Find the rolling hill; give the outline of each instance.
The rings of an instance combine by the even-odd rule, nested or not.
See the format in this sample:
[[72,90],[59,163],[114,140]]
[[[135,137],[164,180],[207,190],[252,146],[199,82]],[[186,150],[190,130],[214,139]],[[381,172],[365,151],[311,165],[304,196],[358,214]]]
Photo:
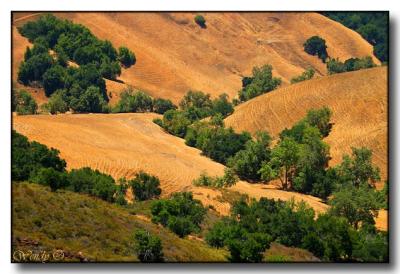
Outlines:
[[383,186],[383,181],[387,178],[388,136],[387,132],[388,128],[388,85],[387,67],[378,67],[370,69],[333,75],[303,82],[278,89],[253,99],[236,107],[235,112],[225,120],[227,126],[232,126],[237,132],[248,131],[253,133],[259,130],[266,130],[276,138],[283,129],[291,127],[294,123],[303,118],[310,108],[319,108],[327,105],[333,112],[332,122],[334,123],[332,131],[326,140],[329,145],[332,159],[330,164],[334,165],[340,162],[344,153],[351,153],[351,147],[365,146],[373,150],[373,161],[381,170],[382,183],[377,186]]
[[[319,35],[327,41],[329,55],[342,59],[372,55],[373,49],[359,34],[317,13],[204,13],[207,28],[203,29],[196,25],[193,20],[195,13],[85,13],[54,13],[55,15],[84,25],[100,38],[109,40],[117,47],[125,44],[136,53],[137,63],[129,69],[123,69],[120,79],[124,84],[113,82],[107,84],[115,99],[126,83],[136,88],[145,90],[155,97],[169,98],[176,103],[189,89],[200,90],[210,93],[214,96],[226,92],[232,98],[241,87],[241,76],[250,75],[253,67],[269,63],[274,67],[274,74],[282,78],[285,83],[308,67],[313,66],[319,75],[326,75],[325,65],[317,57],[306,54],[303,49],[303,44],[310,36]],[[40,14],[19,13],[15,12],[13,16],[13,79],[16,80],[16,72],[28,43],[15,28],[27,21],[37,18]],[[36,98],[43,99],[43,95],[38,94]],[[380,62],[374,57],[375,63]]]

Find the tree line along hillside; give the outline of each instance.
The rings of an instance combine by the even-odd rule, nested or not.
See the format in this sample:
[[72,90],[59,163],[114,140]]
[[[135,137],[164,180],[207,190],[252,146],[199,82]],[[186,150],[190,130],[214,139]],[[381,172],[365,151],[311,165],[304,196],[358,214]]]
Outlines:
[[[19,32],[33,43],[33,47],[27,47],[23,61],[20,65],[18,73],[18,80],[25,85],[40,86],[44,88],[46,96],[51,97],[53,94],[69,108],[77,112],[106,112],[108,99],[104,78],[113,80],[121,74],[121,66],[128,67],[136,63],[135,54],[125,47],[120,47],[117,51],[109,41],[99,39],[92,34],[89,29],[79,24],[75,24],[70,21],[60,19],[50,14],[42,15],[38,20],[29,22],[18,28]],[[70,62],[75,62],[78,66],[70,66]]]
[[341,23],[347,27],[354,30],[360,34],[367,41],[374,46],[374,54],[380,61],[384,62],[388,62],[388,50],[389,20],[389,16],[388,12],[381,12],[377,11],[371,12],[360,12],[342,11],[338,12],[337,11],[333,12],[323,12],[321,13],[331,19]]

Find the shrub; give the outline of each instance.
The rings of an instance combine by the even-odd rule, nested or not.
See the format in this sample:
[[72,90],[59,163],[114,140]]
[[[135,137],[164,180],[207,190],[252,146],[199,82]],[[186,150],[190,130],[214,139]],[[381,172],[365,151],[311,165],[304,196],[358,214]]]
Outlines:
[[202,28],[206,28],[206,22],[205,18],[201,15],[196,15],[194,19],[195,23],[199,25]]
[[92,112],[97,113],[108,112],[108,108],[107,103],[104,99],[103,95],[101,93],[99,88],[95,86],[90,86],[83,92],[81,96],[77,98],[73,98],[71,101],[71,109],[77,112]]
[[300,75],[291,79],[291,84],[292,84],[307,80],[312,79],[315,73],[315,70],[313,68],[309,68],[306,70]]
[[306,41],[303,46],[304,46],[305,53],[306,52],[311,55],[316,55],[325,63],[326,60],[328,56],[326,49],[327,49],[326,42],[325,40],[317,36],[313,36],[306,40]]
[[164,113],[162,121],[162,127],[170,133],[176,136],[181,137],[185,137],[186,133],[188,127],[192,122],[187,116],[185,112],[181,112],[177,110],[169,110]]
[[116,107],[116,112],[141,112],[152,111],[153,105],[153,101],[151,97],[145,93],[141,91],[134,92],[131,88],[128,88],[128,89],[121,93],[119,102],[118,103]]
[[58,90],[50,96],[48,103],[42,105],[42,108],[52,114],[63,113],[67,112],[69,109],[68,105],[65,98],[65,91],[63,90]]
[[50,167],[51,168],[41,168],[34,174],[30,180],[35,183],[50,186],[51,190],[54,191],[58,190],[58,189],[67,187],[69,183],[67,174],[64,172],[57,171],[54,169]]
[[158,98],[153,100],[153,111],[160,114],[164,114],[166,111],[171,110],[176,110],[177,108],[177,106],[173,104],[171,100],[167,99]]
[[189,109],[191,107],[203,109],[206,108],[212,109],[212,102],[210,98],[210,94],[206,94],[201,91],[188,91],[184,96],[180,102],[179,105],[183,110]]
[[239,91],[239,99],[243,102],[260,95],[271,91],[278,87],[281,83],[281,79],[276,77],[272,76],[272,65],[265,65],[259,68],[257,67],[253,68],[252,76],[250,83],[246,83],[245,87],[241,88],[243,89]]
[[57,171],[65,171],[66,163],[63,159],[59,158],[59,151],[53,148],[49,149],[45,146],[34,141],[30,143],[27,138],[14,130],[12,131],[11,146],[12,151],[11,164],[11,174],[12,180],[18,181],[29,180],[31,176],[35,174],[40,168],[52,168]]
[[109,202],[115,202],[115,197],[116,187],[114,179],[110,176],[102,173],[97,170],[93,170],[87,167],[83,167],[85,168],[71,170],[68,177],[70,183],[68,189],[75,192],[85,193],[102,199]]
[[233,113],[234,110],[233,105],[233,104],[228,101],[228,95],[224,93],[212,101],[212,107],[213,113],[214,115],[218,113],[225,117]]
[[259,171],[263,162],[269,161],[270,157],[271,150],[270,148],[271,138],[267,132],[257,132],[255,140],[250,140],[245,144],[245,148],[237,152],[233,157],[229,159],[228,164],[232,169],[240,178],[253,181],[261,180]]
[[225,168],[224,171],[224,175],[220,177],[216,176],[214,177],[208,176],[206,172],[202,172],[198,178],[192,181],[192,184],[196,186],[217,187],[215,188],[229,187],[235,185],[239,179],[235,173],[229,168]]
[[327,63],[327,69],[329,74],[342,73],[342,72],[353,71],[374,67],[376,66],[373,62],[371,57],[369,56],[365,56],[367,57],[359,58],[353,58],[347,59],[344,63],[339,61],[338,59],[330,59]]
[[125,47],[120,47],[118,51],[118,58],[119,60],[123,65],[124,66],[128,68],[136,63],[136,58],[134,53],[127,48]]
[[184,237],[192,232],[199,231],[201,222],[203,221],[206,210],[201,204],[200,201],[193,199],[193,196],[191,192],[181,192],[179,193],[174,193],[170,199],[164,200],[158,200],[154,201],[151,207],[152,219],[153,223],[159,223],[168,228],[180,237]]
[[163,259],[162,244],[160,238],[156,236],[151,235],[148,231],[143,230],[139,230],[134,233],[135,245],[135,250],[138,257],[141,262],[149,263],[152,262],[162,262],[165,260]]
[[17,112],[20,115],[36,114],[37,110],[38,107],[36,102],[32,96],[27,92],[24,90],[12,90],[12,95],[13,99],[12,104],[12,110]]
[[158,198],[161,193],[160,182],[158,178],[141,171],[141,172],[137,173],[134,179],[129,182],[133,190],[135,197],[136,200],[141,201],[148,200],[154,198]]
[[245,132],[240,134],[235,133],[232,128],[226,128],[222,125],[214,124],[212,122],[205,122],[199,121],[189,127],[185,137],[186,143],[187,145],[195,147],[202,150],[203,154],[218,162],[225,164],[227,160],[245,147],[245,143],[251,138],[249,133]]
[[28,60],[21,62],[18,73],[18,80],[25,85],[29,85],[31,82],[38,81],[40,82],[44,73],[53,65],[53,60],[51,56],[47,53],[43,53],[30,57]]
[[46,96],[48,97],[56,90],[64,88],[64,80],[66,73],[65,69],[62,66],[58,65],[54,65],[46,71],[43,75],[43,85],[45,92]]

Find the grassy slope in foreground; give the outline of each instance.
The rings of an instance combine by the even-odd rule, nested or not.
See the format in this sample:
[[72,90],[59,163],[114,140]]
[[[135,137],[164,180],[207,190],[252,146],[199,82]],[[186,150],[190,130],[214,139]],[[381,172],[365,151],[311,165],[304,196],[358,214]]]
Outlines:
[[[228,252],[224,249],[218,249],[212,248],[199,239],[182,239],[161,226],[152,223],[143,215],[132,215],[128,210],[92,197],[67,191],[50,192],[48,188],[36,184],[20,183],[13,183],[13,222],[12,226],[13,236],[12,241],[14,250],[52,251],[58,249],[62,249],[66,255],[68,261],[78,261],[82,256],[90,261],[138,261],[133,249],[133,242],[132,235],[138,229],[145,229],[161,238],[163,247],[166,262],[220,262],[227,261]],[[316,257],[306,250],[284,246],[273,242],[270,249],[266,250],[264,260],[268,262],[299,261],[319,261]]]
[[[67,191],[50,192],[47,188],[39,185],[23,183],[13,183],[13,222],[12,226],[13,236],[12,241],[14,250],[45,250],[50,252],[57,249],[62,249],[68,256],[67,260],[79,261],[79,252],[90,261],[138,261],[133,248],[133,233],[139,229],[145,229],[161,238],[166,261],[170,262],[177,261],[183,262],[194,261],[225,261],[227,252],[208,247],[205,243],[197,240],[182,239],[166,229],[129,213],[128,211],[115,205],[88,196]],[[23,243],[32,243],[27,245]]]
[[343,153],[351,154],[351,147],[365,146],[373,150],[373,161],[381,170],[382,183],[377,186],[382,187],[384,181],[387,177],[387,138],[388,118],[387,114],[388,90],[387,67],[377,67],[375,68],[333,75],[306,81],[275,90],[267,94],[262,95],[236,107],[235,112],[225,120],[227,126],[231,126],[239,132],[245,130],[253,133],[259,130],[265,130],[269,132],[275,137],[285,128],[290,128],[294,123],[303,118],[310,108],[319,108],[326,105],[333,111],[332,122],[334,123],[332,131],[326,140],[329,145],[332,158],[330,164],[334,165],[341,162]]

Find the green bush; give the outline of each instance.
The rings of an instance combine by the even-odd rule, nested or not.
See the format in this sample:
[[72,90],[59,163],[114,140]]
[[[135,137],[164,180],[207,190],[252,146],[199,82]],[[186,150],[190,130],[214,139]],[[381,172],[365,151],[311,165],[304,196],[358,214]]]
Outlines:
[[158,198],[161,193],[160,182],[158,178],[141,171],[141,172],[137,173],[134,179],[130,181],[129,182],[132,188],[136,200],[141,201],[147,200],[155,198]]
[[145,112],[152,111],[153,107],[153,101],[151,97],[145,93],[141,91],[137,91],[135,92],[130,88],[128,88],[128,89],[121,93],[119,102],[118,103],[115,108],[116,113],[117,112]]
[[192,183],[195,187],[196,186],[217,187],[215,188],[229,187],[235,185],[238,181],[239,179],[235,173],[229,168],[225,168],[224,171],[224,175],[220,177],[216,176],[212,177],[203,172],[200,174],[199,178],[193,180]]
[[234,132],[233,128],[225,128],[223,124],[215,124],[215,121],[220,119],[215,119],[210,122],[199,121],[190,126],[187,131],[185,138],[186,144],[202,150],[203,154],[218,162],[225,164],[229,158],[235,155],[240,150],[244,149],[246,142],[251,138],[249,133],[245,132],[239,134]]
[[68,177],[70,183],[68,189],[75,192],[84,193],[94,196],[109,202],[114,202],[115,200],[116,185],[114,179],[110,176],[102,173],[97,170],[93,170],[87,167],[79,169],[72,169],[69,174]]
[[325,64],[326,59],[328,58],[328,54],[326,50],[327,49],[326,42],[325,40],[318,36],[313,36],[306,40],[306,41],[303,46],[304,46],[304,51],[311,55],[317,55]]
[[44,90],[47,97],[48,97],[56,91],[56,90],[64,88],[64,79],[66,76],[66,72],[64,68],[59,65],[55,65],[50,68],[44,73],[42,78]]
[[153,111],[160,114],[164,114],[166,111],[171,110],[176,110],[177,108],[177,106],[173,104],[171,100],[167,99],[158,98],[153,100]]
[[134,53],[127,48],[125,47],[120,47],[118,51],[118,56],[119,60],[125,67],[129,67],[135,64],[136,62],[136,58]]
[[205,18],[201,15],[196,15],[194,19],[195,23],[199,25],[200,27],[205,28],[206,28],[206,22]]
[[90,86],[82,93],[80,97],[72,99],[70,105],[71,109],[77,112],[90,112],[97,113],[108,112],[108,106],[99,88],[95,86]]
[[272,65],[265,65],[261,67],[257,67],[253,68],[252,77],[246,77],[247,79],[251,79],[251,81],[246,81],[246,85],[239,91],[239,99],[243,102],[260,95],[271,91],[277,88],[281,83],[281,79],[276,77],[272,76]]
[[30,180],[34,183],[50,186],[51,190],[54,191],[58,190],[58,189],[67,187],[69,184],[67,173],[63,172],[57,171],[51,167],[49,168],[41,168],[34,174]]
[[63,90],[58,90],[51,95],[47,103],[43,105],[42,104],[42,109],[52,114],[63,113],[67,112],[69,109],[68,104],[65,98],[65,91]]
[[35,55],[24,61],[20,64],[18,72],[18,80],[25,85],[28,85],[36,81],[41,82],[43,76],[48,69],[52,67],[53,63],[52,57],[46,52],[41,54]]
[[159,237],[151,235],[148,231],[143,230],[139,230],[134,233],[135,246],[135,250],[140,262],[148,263],[153,262],[162,262],[164,261],[162,249],[163,249],[161,241]]
[[37,173],[38,170],[42,168],[52,168],[57,171],[61,172],[65,171],[66,163],[63,159],[59,158],[59,151],[53,148],[49,149],[45,146],[34,141],[30,143],[27,138],[13,130],[11,140],[11,176],[12,180],[19,181],[30,180],[31,176]]
[[261,167],[263,162],[269,161],[270,157],[271,150],[270,148],[271,138],[267,132],[257,132],[255,140],[250,140],[245,144],[245,148],[237,152],[233,157],[228,160],[228,165],[240,178],[252,181],[256,181],[261,180],[259,171]]
[[193,199],[193,196],[191,192],[181,192],[179,193],[174,193],[170,199],[154,201],[151,207],[152,219],[153,223],[159,223],[168,228],[180,237],[184,237],[192,232],[198,232],[200,229],[200,225],[204,218],[206,210],[198,200]]
[[36,102],[32,96],[27,92],[24,90],[12,90],[12,111],[16,111],[19,115],[23,115],[36,114],[37,110],[38,107]]
[[367,57],[359,58],[353,58],[347,59],[344,63],[340,61],[337,59],[332,59],[328,60],[327,65],[327,69],[329,74],[342,73],[342,72],[353,71],[374,67],[376,66],[373,62],[372,58],[369,56],[365,56]]
[[315,70],[313,68],[309,68],[306,70],[300,75],[296,77],[293,77],[290,82],[291,82],[291,84],[297,83],[303,81],[312,79],[315,73]]
[[212,111],[214,115],[219,113],[220,114],[224,117],[225,117],[233,113],[234,111],[234,109],[233,104],[228,101],[228,95],[224,93],[212,101]]

